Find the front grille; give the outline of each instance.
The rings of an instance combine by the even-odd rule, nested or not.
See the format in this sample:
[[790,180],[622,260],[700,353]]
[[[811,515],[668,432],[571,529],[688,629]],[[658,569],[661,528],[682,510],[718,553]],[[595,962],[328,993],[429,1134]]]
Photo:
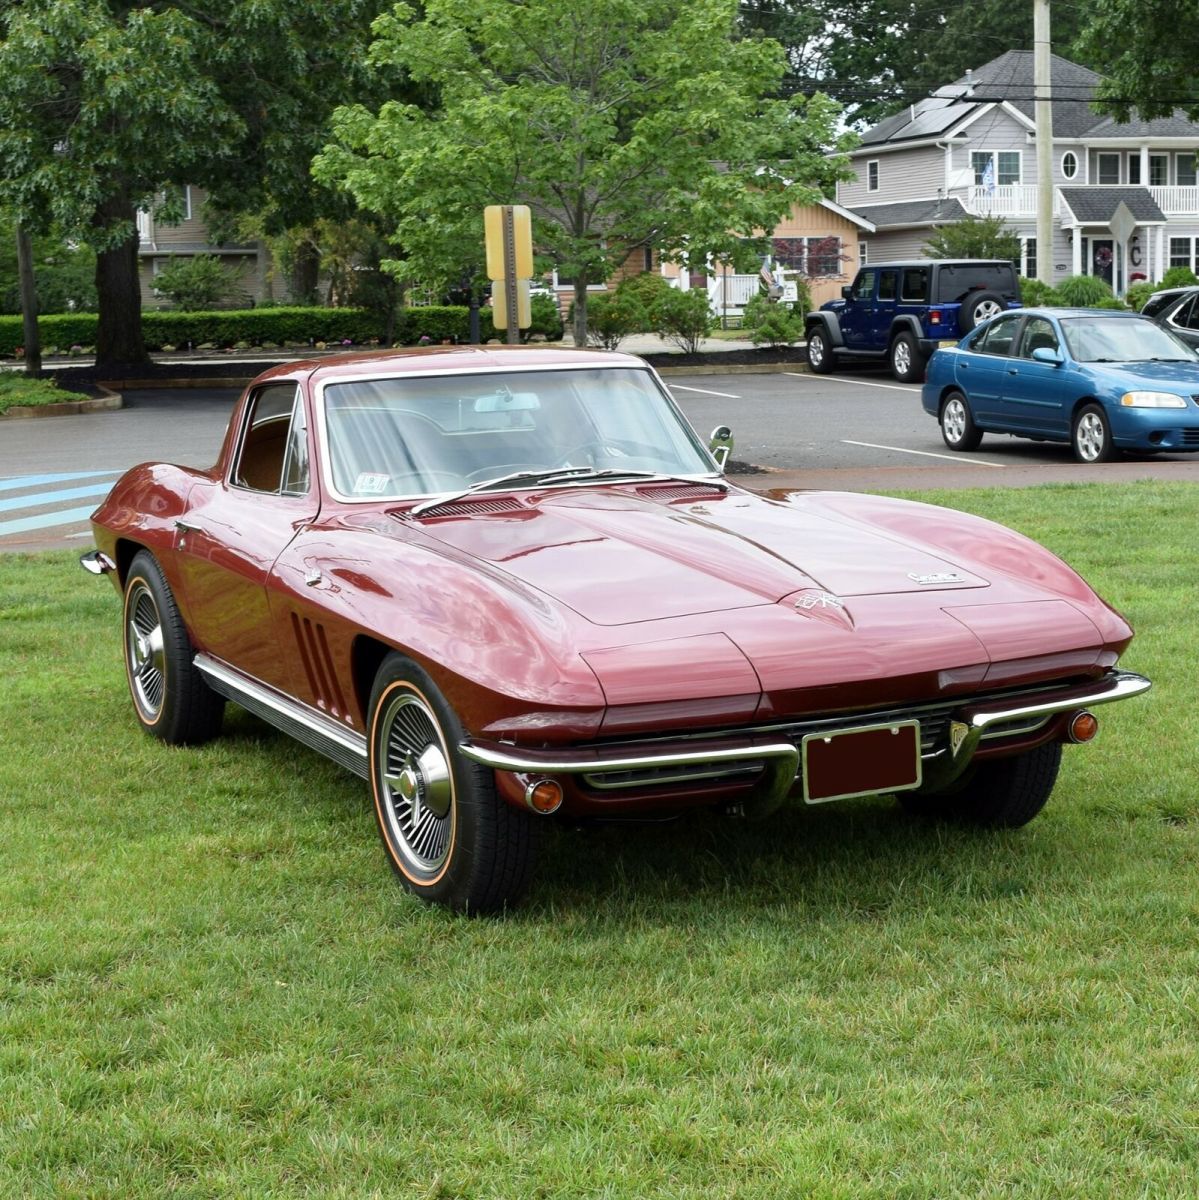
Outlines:
[[1199,446],[1199,429],[1185,429],[1181,431],[1181,444],[1185,446]]

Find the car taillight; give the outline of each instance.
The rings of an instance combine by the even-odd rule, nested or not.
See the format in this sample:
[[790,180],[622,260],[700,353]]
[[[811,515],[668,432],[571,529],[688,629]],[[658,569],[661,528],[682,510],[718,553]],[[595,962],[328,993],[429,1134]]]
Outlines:
[[941,323],[941,315],[940,311],[935,309],[929,311],[929,320],[930,324],[936,325]]

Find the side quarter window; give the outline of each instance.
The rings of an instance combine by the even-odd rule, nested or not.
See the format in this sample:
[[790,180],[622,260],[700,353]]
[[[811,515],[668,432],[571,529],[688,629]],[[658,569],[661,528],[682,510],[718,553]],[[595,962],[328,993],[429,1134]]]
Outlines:
[[232,481],[235,486],[261,492],[280,494],[302,494],[308,491],[308,445],[304,408],[297,385],[291,382],[265,386],[253,395],[247,408]]

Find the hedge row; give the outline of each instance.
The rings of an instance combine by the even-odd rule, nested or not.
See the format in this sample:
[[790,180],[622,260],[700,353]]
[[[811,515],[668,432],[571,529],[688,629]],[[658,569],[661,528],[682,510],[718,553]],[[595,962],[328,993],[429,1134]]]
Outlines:
[[[237,346],[339,344],[362,345],[381,342],[385,332],[383,317],[366,309],[302,307],[277,307],[207,312],[143,311],[142,326],[147,349],[154,351],[208,346],[229,348]],[[469,335],[469,310],[462,306],[428,306],[403,309],[398,315],[394,338],[396,344],[418,344],[423,337],[432,342],[450,341],[465,342]],[[98,316],[93,313],[43,315],[39,320],[42,345],[66,352],[72,347],[94,347]],[[21,317],[0,315],[0,356],[13,358],[24,340]],[[483,342],[497,336],[488,307],[480,311],[480,332]],[[540,328],[536,322],[533,331],[555,338],[561,337],[561,326]]]

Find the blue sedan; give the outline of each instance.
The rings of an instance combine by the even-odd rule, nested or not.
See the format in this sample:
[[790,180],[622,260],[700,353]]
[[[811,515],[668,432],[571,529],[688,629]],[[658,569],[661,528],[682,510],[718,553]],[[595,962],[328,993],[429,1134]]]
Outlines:
[[1075,457],[1083,463],[1107,462],[1123,451],[1199,452],[1199,355],[1173,334],[1137,314],[1099,309],[1022,309],[999,315],[953,346],[936,350],[929,362],[922,397],[923,409],[938,419],[946,446],[959,451],[976,450],[985,432],[993,432],[1072,444]]

